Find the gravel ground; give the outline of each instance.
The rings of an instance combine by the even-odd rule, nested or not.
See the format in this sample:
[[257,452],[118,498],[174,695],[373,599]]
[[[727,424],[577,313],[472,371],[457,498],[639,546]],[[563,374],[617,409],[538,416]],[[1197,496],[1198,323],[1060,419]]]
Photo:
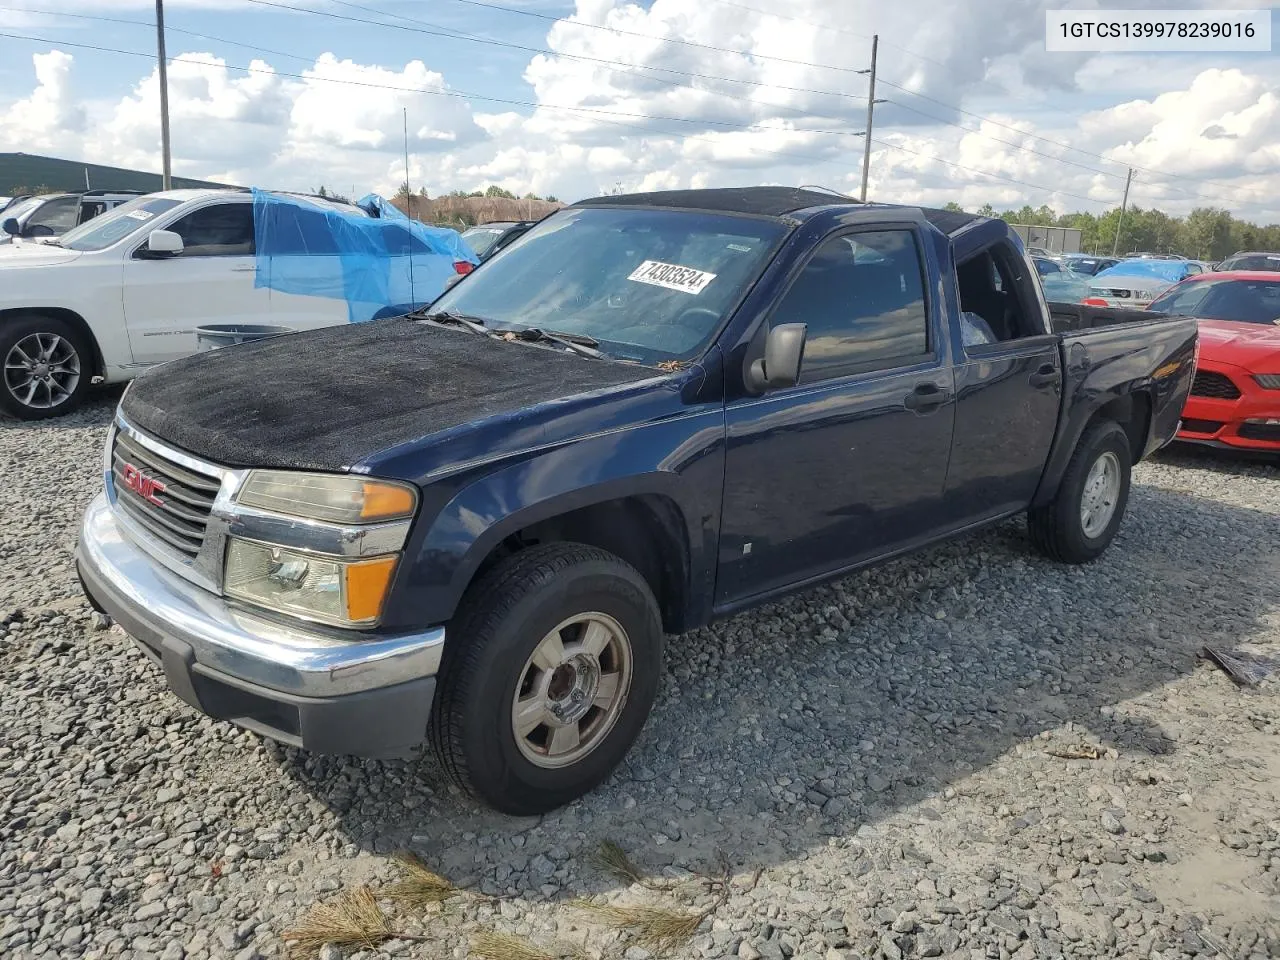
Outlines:
[[[1120,539],[1102,561],[1082,570],[1054,565],[1031,554],[1020,523],[1011,523],[672,640],[663,695],[641,741],[611,782],[586,799],[543,819],[513,820],[481,810],[446,785],[431,761],[378,763],[306,756],[198,715],[162,689],[162,676],[82,601],[70,561],[80,512],[97,488],[101,446],[115,395],[104,395],[79,414],[42,427],[0,422],[0,957],[276,957],[287,953],[281,935],[316,903],[367,882],[376,889],[396,874],[387,854],[406,847],[467,892],[438,907],[389,907],[398,938],[356,956],[466,957],[476,930],[518,933],[554,953],[565,945],[593,958],[645,960],[651,953],[573,900],[715,909],[673,957],[827,960],[861,957],[1280,957],[1280,701],[1275,683],[1244,692],[1196,655],[1206,642],[1280,655],[1280,467],[1178,453],[1141,466]],[[589,855],[609,839],[675,890],[655,891],[605,874]],[[733,882],[723,896],[694,876],[722,856],[732,865]],[[1079,744],[1101,748],[1097,760],[1061,757]]]

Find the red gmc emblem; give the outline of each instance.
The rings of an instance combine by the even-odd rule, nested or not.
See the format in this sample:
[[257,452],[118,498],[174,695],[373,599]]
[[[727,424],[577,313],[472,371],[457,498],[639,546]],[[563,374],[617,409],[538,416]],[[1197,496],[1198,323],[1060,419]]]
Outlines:
[[156,495],[165,491],[165,484],[145,474],[138,468],[132,464],[125,462],[123,466],[123,479],[126,486],[147,501],[157,506],[163,506],[165,502]]

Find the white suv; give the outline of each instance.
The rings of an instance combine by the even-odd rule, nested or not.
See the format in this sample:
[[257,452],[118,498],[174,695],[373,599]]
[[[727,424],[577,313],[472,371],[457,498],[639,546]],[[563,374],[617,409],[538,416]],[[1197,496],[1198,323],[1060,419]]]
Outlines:
[[[130,201],[45,244],[20,241],[0,248],[0,358],[4,365],[0,409],[23,419],[40,419],[68,412],[80,403],[94,376],[109,382],[126,381],[147,367],[197,352],[196,328],[209,324],[254,324],[300,330],[349,322],[348,304],[344,300],[284,292],[257,284],[252,194],[247,191],[202,189],[161,192]],[[366,217],[366,213],[354,204],[294,196],[309,203]]]

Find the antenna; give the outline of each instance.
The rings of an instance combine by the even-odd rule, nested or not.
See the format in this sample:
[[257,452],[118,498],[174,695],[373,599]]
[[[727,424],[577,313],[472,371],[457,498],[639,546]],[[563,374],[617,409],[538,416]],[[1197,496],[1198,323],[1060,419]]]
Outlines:
[[[402,107],[404,128],[405,177],[404,184],[405,190],[406,214],[411,222],[413,218],[412,207],[412,194],[410,186],[409,157],[409,148],[407,124],[407,107]],[[414,281],[413,242],[413,234],[410,226],[406,228],[407,232],[410,293],[412,309],[417,309],[416,296],[416,289]]]

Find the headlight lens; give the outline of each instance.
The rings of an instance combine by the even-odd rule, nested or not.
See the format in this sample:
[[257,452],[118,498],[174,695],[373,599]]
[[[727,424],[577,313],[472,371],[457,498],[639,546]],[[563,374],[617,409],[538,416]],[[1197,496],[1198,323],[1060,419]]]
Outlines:
[[358,524],[412,517],[416,507],[416,490],[407,484],[345,475],[334,475],[268,470],[254,470],[248,475],[237,496],[238,503],[283,514],[337,523]]
[[1280,390],[1280,374],[1255,374],[1254,379],[1259,385],[1266,389],[1275,389]]
[[233,537],[228,540],[224,587],[227,594],[277,611],[340,626],[368,626],[377,623],[399,557],[394,555],[365,560],[345,561]]

